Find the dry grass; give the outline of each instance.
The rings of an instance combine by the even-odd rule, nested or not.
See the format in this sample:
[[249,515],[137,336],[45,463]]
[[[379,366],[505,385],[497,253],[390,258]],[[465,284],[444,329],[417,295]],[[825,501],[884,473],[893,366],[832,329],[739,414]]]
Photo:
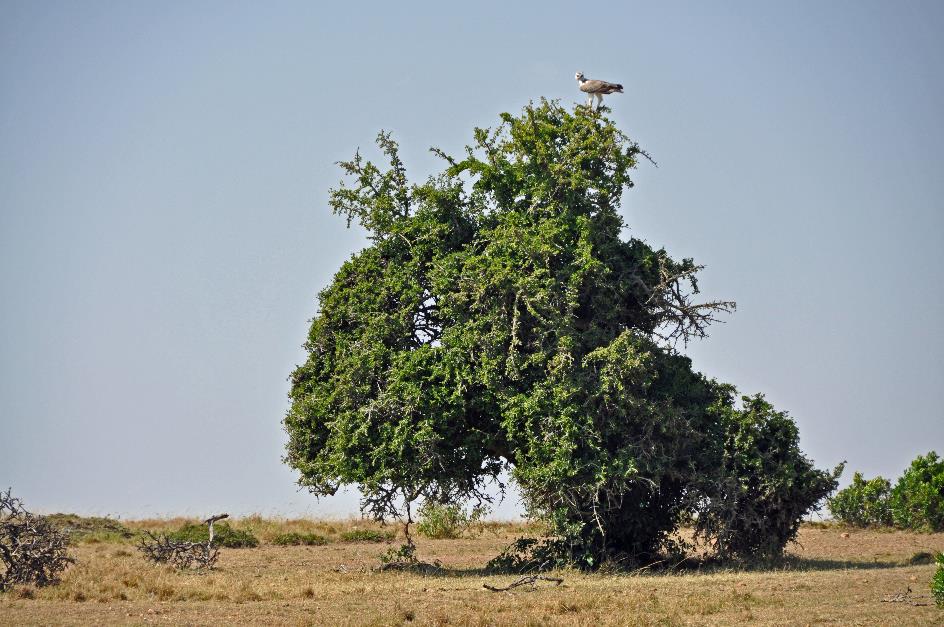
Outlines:
[[[183,573],[146,563],[128,542],[82,543],[73,551],[79,562],[67,572],[60,586],[44,589],[20,588],[0,598],[0,624],[166,623],[171,624],[448,624],[471,625],[512,624],[626,624],[705,625],[747,622],[759,624],[943,624],[944,612],[934,607],[882,602],[883,597],[911,589],[925,602],[933,565],[909,565],[914,553],[944,550],[944,534],[856,531],[833,528],[804,528],[792,559],[772,569],[724,570],[678,574],[583,574],[567,570],[556,574],[566,580],[562,587],[543,585],[498,594],[482,589],[482,581],[507,586],[513,576],[486,577],[479,569],[513,538],[527,531],[516,525],[495,525],[472,537],[456,540],[419,540],[419,554],[426,561],[440,560],[448,571],[444,575],[424,576],[416,573],[371,571],[385,545],[336,542],[345,530],[374,527],[361,521],[272,520],[255,517],[235,521],[235,527],[251,529],[264,544],[256,549],[223,549],[217,570],[207,574]],[[268,544],[277,534],[291,531],[323,535],[334,540],[326,546],[275,547]],[[187,520],[128,522],[131,528],[177,528]]]
[[[249,531],[264,544],[271,544],[276,536],[287,533],[314,534],[325,537],[330,542],[343,542],[346,534],[362,530],[376,531],[382,533],[392,533],[397,537],[402,537],[401,529],[395,525],[384,526],[369,520],[354,518],[327,520],[275,518],[254,515],[226,521],[235,529]],[[473,525],[465,535],[471,537],[482,535],[502,536],[510,533],[538,535],[544,527],[536,523],[512,523],[493,521],[482,521]],[[189,524],[201,524],[200,520],[193,518],[176,517],[172,518],[145,519],[123,522],[127,528],[136,531],[170,532]]]

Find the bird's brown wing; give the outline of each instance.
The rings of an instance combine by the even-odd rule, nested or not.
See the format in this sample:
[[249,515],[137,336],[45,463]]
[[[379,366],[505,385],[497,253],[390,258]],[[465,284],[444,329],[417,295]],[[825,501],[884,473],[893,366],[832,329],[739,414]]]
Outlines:
[[594,94],[609,94],[615,92],[622,92],[622,85],[600,80],[588,80],[580,85],[580,90],[587,93]]

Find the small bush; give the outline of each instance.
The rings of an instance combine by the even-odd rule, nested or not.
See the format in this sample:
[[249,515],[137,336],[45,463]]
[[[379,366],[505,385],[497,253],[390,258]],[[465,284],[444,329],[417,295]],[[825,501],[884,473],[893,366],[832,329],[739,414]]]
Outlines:
[[384,531],[369,529],[353,529],[340,533],[340,539],[344,542],[384,542],[393,540],[395,535],[393,531]]
[[417,524],[417,529],[420,534],[431,539],[454,539],[459,537],[482,517],[482,509],[475,508],[468,514],[462,506],[455,504],[442,504],[430,502],[423,505],[419,512],[421,518]]
[[[234,529],[226,523],[217,523],[214,527],[214,546],[220,546],[230,548],[253,548],[259,546],[259,541],[250,531]],[[208,526],[202,523],[193,523],[185,525],[178,530],[166,535],[170,540],[200,543],[206,543],[209,538]]]
[[926,455],[917,457],[892,489],[889,502],[894,524],[900,528],[918,531],[944,531],[944,459],[940,459],[933,450]]
[[944,608],[944,554],[939,553],[937,556],[937,562],[938,566],[931,582],[931,592],[937,605]]
[[290,532],[280,534],[274,537],[271,543],[282,546],[296,546],[300,545],[311,546],[318,546],[327,544],[328,540],[322,536],[312,533],[306,533]]
[[861,473],[855,471],[851,485],[838,492],[835,496],[828,500],[828,507],[833,516],[840,522],[856,527],[879,526],[886,526],[891,525],[893,521],[889,500],[891,489],[890,481],[880,476],[866,481]]

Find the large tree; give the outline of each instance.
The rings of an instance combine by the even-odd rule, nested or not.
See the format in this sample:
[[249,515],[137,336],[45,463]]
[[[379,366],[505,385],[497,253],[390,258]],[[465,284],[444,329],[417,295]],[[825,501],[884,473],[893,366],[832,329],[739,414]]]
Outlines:
[[[703,336],[718,313],[734,310],[732,301],[697,302],[697,266],[692,259],[676,260],[638,238],[624,238],[619,202],[639,159],[649,157],[602,113],[541,101],[516,116],[504,113],[497,129],[475,129],[474,142],[459,159],[434,149],[444,160],[444,171],[422,183],[410,183],[392,137],[382,132],[377,141],[389,164],[380,167],[358,155],[341,165],[350,180],[330,194],[333,210],[366,229],[372,243],[345,262],[321,296],[305,347],[310,356],[292,375],[287,462],[300,472],[300,483],[318,495],[333,494],[341,485],[356,484],[363,495],[363,511],[377,518],[410,516],[410,504],[418,500],[453,502],[487,498],[486,486],[507,469],[520,487],[531,512],[551,523],[555,555],[590,567],[607,558],[649,559],[661,549],[683,515],[699,510],[703,534],[723,551],[748,554],[729,538],[745,518],[745,495],[731,488],[758,466],[733,464],[728,440],[745,429],[762,441],[769,408],[735,408],[733,388],[700,375],[675,346]],[[809,471],[788,516],[793,523],[835,486],[834,476],[814,469],[797,449],[795,429],[780,440],[788,467],[806,463]]]

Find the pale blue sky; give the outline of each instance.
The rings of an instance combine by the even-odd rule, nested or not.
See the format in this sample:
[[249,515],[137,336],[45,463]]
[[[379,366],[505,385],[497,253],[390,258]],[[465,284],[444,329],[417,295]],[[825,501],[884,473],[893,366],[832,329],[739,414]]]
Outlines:
[[[737,299],[738,312],[690,351],[698,370],[767,396],[800,424],[804,449],[822,468],[847,458],[852,469],[895,477],[915,455],[944,447],[944,120],[944,2],[663,3],[573,2],[388,3],[86,2],[1,2],[0,17],[0,481],[38,509],[131,516],[211,512],[336,515],[356,512],[355,495],[320,501],[295,490],[293,473],[281,463],[288,374],[298,361],[317,292],[364,239],[327,209],[327,190],[340,179],[334,162],[370,145],[378,129],[389,129],[401,143],[411,174],[421,179],[439,164],[426,151],[432,144],[457,153],[477,127],[542,96],[577,102],[574,71],[623,83],[626,94],[607,99],[616,120],[654,156],[660,168],[642,165],[622,207],[633,234],[708,265],[701,283],[708,297]],[[513,514],[513,498],[498,513]]]

